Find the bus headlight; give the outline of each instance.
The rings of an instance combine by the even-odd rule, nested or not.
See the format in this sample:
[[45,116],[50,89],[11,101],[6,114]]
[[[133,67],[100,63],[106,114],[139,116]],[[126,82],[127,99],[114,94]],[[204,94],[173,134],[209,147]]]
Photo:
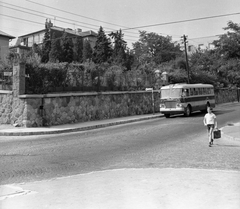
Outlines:
[[160,104],[159,107],[161,108],[165,108],[165,105],[164,104]]
[[180,103],[177,103],[176,106],[177,107],[181,108],[182,107],[184,106]]

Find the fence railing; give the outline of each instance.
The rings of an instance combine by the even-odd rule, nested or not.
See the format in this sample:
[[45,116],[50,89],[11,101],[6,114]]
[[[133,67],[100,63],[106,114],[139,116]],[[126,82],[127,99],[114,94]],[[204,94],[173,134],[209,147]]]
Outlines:
[[216,104],[219,104],[231,102],[237,102],[235,101],[239,102],[240,100],[240,88],[222,88],[220,89],[215,89],[215,98]]

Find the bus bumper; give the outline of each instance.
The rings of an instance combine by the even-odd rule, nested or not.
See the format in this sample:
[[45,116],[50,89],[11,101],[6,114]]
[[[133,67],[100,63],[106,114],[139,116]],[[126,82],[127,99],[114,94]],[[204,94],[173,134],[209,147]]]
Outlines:
[[181,107],[177,108],[160,108],[160,113],[165,114],[181,114],[185,112],[185,111],[184,107]]

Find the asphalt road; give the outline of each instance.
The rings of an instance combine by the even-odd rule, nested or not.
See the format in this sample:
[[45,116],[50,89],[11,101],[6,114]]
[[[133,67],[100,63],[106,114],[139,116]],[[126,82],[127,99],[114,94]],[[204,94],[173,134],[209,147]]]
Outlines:
[[[177,116],[167,119],[163,118],[150,120],[83,132],[76,133],[42,136],[6,137],[0,137],[0,184],[4,184],[15,183],[47,179],[57,177],[110,169],[123,168],[197,168],[228,170],[240,170],[240,149],[239,145],[229,143],[225,143],[215,140],[213,147],[209,148],[206,129],[203,125],[203,113],[195,113],[190,117]],[[239,122],[240,110],[240,104],[220,106],[214,110],[217,116],[219,128],[235,122]]]

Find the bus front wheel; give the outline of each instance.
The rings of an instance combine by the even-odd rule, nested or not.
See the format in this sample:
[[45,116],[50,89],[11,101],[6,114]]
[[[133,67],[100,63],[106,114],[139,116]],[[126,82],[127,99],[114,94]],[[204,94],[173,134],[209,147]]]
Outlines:
[[168,118],[170,117],[170,114],[164,114],[165,117]]
[[185,110],[184,116],[189,117],[191,114],[191,107],[188,105]]

